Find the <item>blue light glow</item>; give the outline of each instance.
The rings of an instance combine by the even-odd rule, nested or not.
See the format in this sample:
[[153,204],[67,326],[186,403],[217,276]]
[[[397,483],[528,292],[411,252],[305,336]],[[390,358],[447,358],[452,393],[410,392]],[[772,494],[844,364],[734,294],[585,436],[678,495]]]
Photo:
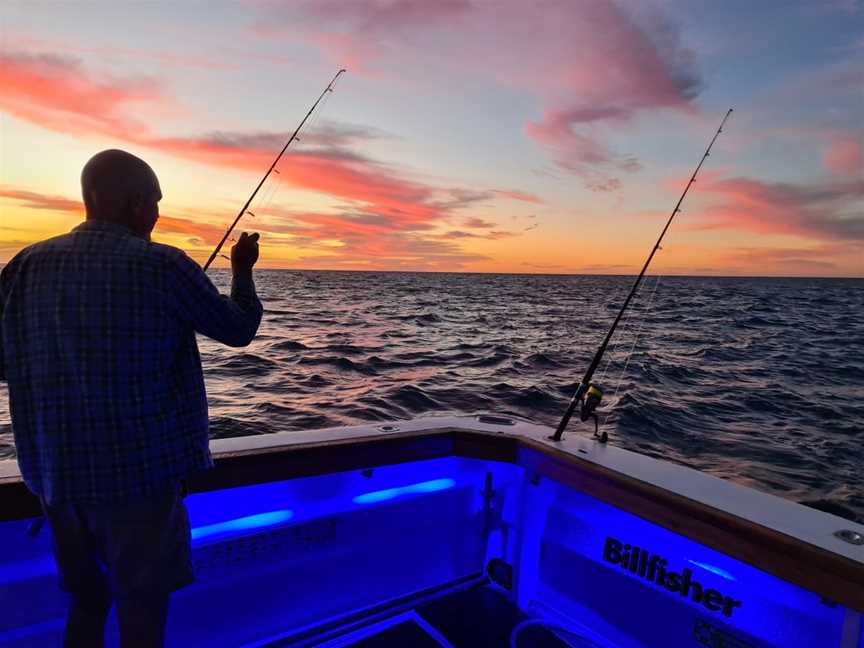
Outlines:
[[454,479],[444,478],[424,482],[404,487],[404,491],[410,493],[420,493],[433,492],[447,489],[453,487],[455,483]]
[[368,504],[383,501],[397,497],[402,491],[401,489],[397,488],[383,490],[367,493],[353,498],[353,502],[360,504]]
[[213,524],[196,527],[191,530],[191,536],[194,540],[223,533],[260,528],[276,525],[291,519],[294,514],[292,510],[279,510],[238,518]]
[[738,580],[727,571],[716,566],[701,562],[692,560],[688,560],[690,563],[717,575],[725,579],[734,581]]
[[367,504],[376,503],[392,499],[407,494],[426,493],[439,491],[451,488],[455,485],[455,480],[448,478],[441,478],[400,487],[370,492],[354,497],[352,501],[358,504]]

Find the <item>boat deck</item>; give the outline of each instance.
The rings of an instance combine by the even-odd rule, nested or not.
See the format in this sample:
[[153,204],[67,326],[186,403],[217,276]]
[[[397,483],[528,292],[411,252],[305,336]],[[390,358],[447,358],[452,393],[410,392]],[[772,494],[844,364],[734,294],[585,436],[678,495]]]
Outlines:
[[[596,645],[587,640],[574,644],[563,641],[554,632],[522,613],[502,589],[487,582],[481,582],[440,595],[413,608],[363,622],[351,624],[351,629],[332,633],[331,638],[322,641],[320,636],[299,640],[296,636],[261,644],[260,648],[298,648],[302,646],[321,648],[463,648],[510,648],[512,632],[518,625],[516,647],[521,648],[566,648],[573,645],[590,647]],[[574,636],[568,635],[571,642]]]
[[[549,441],[550,429],[496,416],[440,418],[213,441],[216,469],[190,479],[189,510],[197,582],[174,595],[168,631],[169,646],[220,648],[391,646],[509,647],[619,646],[651,648],[721,646],[759,646],[864,648],[861,630],[864,608],[864,545],[853,542],[864,526],[685,468],[572,435],[559,443]],[[31,532],[40,505],[24,486],[13,462],[0,462],[0,530],[4,551],[0,560],[0,642],[4,648],[58,646],[66,604],[57,590],[48,534]],[[117,645],[116,629],[109,628],[109,645]]]

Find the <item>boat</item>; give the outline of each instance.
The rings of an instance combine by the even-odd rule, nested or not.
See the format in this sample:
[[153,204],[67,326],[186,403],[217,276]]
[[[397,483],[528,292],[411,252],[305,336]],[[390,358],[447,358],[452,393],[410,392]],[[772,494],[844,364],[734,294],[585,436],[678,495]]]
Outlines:
[[[192,479],[188,498],[196,582],[173,595],[166,645],[187,647],[494,647],[703,647],[864,648],[864,525],[680,466],[572,433],[556,443],[549,427],[495,414],[469,417],[431,417],[405,421],[212,440],[216,468]],[[38,530],[39,505],[21,480],[15,461],[0,461],[0,648],[59,646],[67,603],[57,586],[48,532]],[[110,626],[108,645],[117,645],[116,627]]]

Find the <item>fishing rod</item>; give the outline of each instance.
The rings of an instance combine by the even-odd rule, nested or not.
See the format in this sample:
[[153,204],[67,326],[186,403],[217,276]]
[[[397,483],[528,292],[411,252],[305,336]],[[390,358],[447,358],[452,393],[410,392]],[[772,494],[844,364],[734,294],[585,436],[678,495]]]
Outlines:
[[599,423],[595,410],[602,400],[603,392],[601,388],[591,382],[592,378],[623,315],[638,289],[650,263],[657,251],[661,249],[660,245],[676,214],[680,211],[680,207],[704,162],[709,155],[712,147],[733,110],[730,108],[724,117],[677,202],[662,231],[612,325],[599,348],[570,402],[554,434],[548,438],[557,442],[561,440],[564,432],[577,406],[580,406],[580,420],[585,421],[592,417],[596,423],[594,436],[604,443],[609,439],[605,431],[599,436]]
[[216,247],[203,267],[205,272],[219,254],[224,244],[244,214],[249,213],[248,208],[262,186],[273,171],[287,149],[292,142],[298,139],[297,135],[323,98],[329,92],[333,92],[333,86],[340,75],[347,71],[344,69],[340,69],[333,78],[314,103],[279,153],[238,214]]

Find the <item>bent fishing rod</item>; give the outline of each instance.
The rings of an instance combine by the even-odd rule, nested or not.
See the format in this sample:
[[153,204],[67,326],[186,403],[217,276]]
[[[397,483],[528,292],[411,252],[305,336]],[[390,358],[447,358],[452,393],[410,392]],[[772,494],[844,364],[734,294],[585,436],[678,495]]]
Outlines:
[[637,291],[648,268],[674,218],[679,211],[684,199],[712,148],[733,110],[730,108],[724,117],[678,200],[661,233],[608,332],[596,352],[590,365],[571,400],[554,434],[548,438],[556,442],[561,441],[564,432],[577,406],[580,406],[580,420],[584,422],[593,417],[595,424],[595,437],[602,443],[606,443],[608,436],[606,432],[599,434],[599,423],[595,410],[602,400],[603,393],[601,388],[591,382],[594,374],[600,363],[608,345],[632,299]]
[[340,69],[333,78],[314,103],[279,153],[238,214],[216,247],[203,267],[205,272],[219,254],[224,244],[233,231],[236,226],[244,215],[248,213],[248,208],[263,185],[273,171],[280,160],[292,142],[298,139],[298,134],[308,119],[324,97],[329,92],[333,92],[333,86],[340,75],[347,71],[344,69]]

